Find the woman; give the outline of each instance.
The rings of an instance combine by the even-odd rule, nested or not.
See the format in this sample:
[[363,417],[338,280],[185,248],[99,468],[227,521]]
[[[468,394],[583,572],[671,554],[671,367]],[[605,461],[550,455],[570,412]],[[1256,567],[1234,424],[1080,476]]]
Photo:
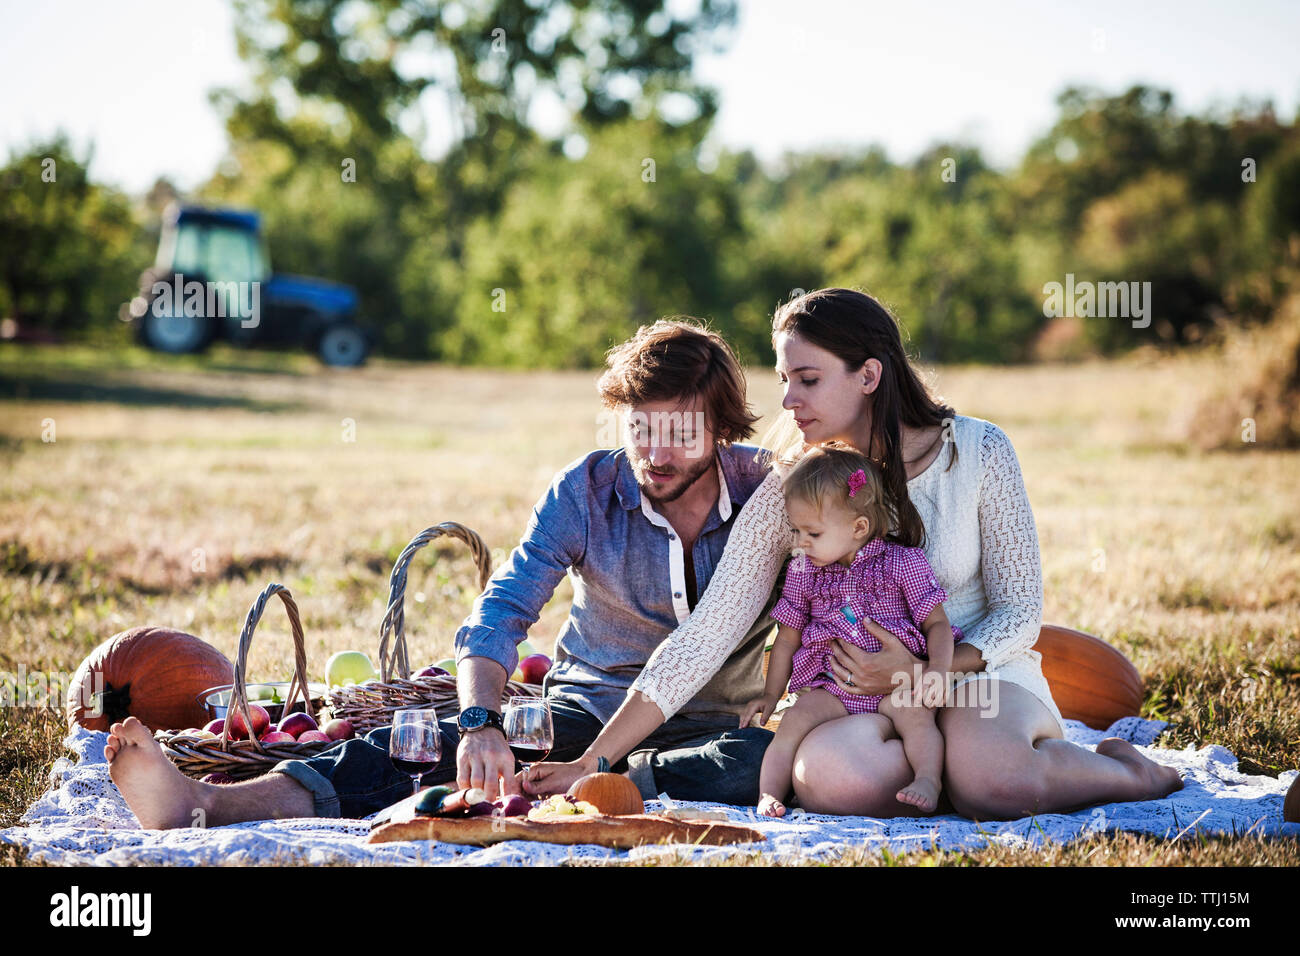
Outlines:
[[[975,819],[1011,818],[1108,802],[1155,799],[1182,787],[1176,771],[1150,761],[1124,740],[1109,738],[1093,752],[1067,742],[1034,645],[1041,627],[1042,587],[1037,536],[1015,453],[1003,432],[991,423],[958,415],[931,397],[904,353],[897,321],[872,297],[842,288],[804,294],[778,309],[772,327],[778,374],[786,389],[783,405],[800,434],[791,446],[845,440],[881,463],[899,524],[923,523],[926,555],[949,599],[945,610],[968,637],[954,651],[953,671],[967,674],[937,718],[945,740],[944,788],[956,812]],[[719,568],[692,616],[659,646],[618,711],[583,757],[570,763],[537,765],[525,785],[533,792],[563,789],[606,757],[611,763],[624,756],[705,684],[764,606],[792,544],[780,489],[780,471],[774,471],[740,512]],[[894,797],[910,778],[909,764],[888,721],[867,713],[830,721],[806,736],[795,756],[794,787],[800,805],[813,812],[889,816],[920,812]],[[888,694],[895,674],[911,675],[919,662],[894,635],[873,623],[868,625],[885,649],[873,654],[841,643],[832,660],[833,677],[841,689],[852,694]]]

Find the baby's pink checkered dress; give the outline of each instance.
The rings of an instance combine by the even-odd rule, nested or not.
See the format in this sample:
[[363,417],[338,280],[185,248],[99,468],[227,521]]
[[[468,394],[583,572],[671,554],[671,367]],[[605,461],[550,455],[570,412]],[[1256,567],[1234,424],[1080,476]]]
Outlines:
[[[791,689],[824,688],[842,702],[850,714],[876,712],[883,695],[852,695],[839,688],[830,676],[829,654],[832,639],[840,638],[873,653],[881,650],[881,642],[864,627],[868,618],[898,636],[913,654],[924,657],[927,653],[925,638],[918,625],[949,596],[938,583],[922,550],[875,538],[861,548],[848,568],[838,562],[819,568],[800,554],[790,560],[782,594],[770,617],[801,631],[801,647],[793,654]],[[963,640],[962,631],[953,624],[954,641]],[[851,623],[843,609],[849,608],[857,623]]]

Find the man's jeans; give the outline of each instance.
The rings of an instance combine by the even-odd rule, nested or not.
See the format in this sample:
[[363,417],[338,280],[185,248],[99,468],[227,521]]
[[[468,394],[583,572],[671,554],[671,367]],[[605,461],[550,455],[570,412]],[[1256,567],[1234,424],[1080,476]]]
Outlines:
[[[675,799],[709,801],[738,805],[756,805],[762,757],[774,734],[758,727],[738,728],[736,718],[706,720],[676,714],[643,741],[633,753],[612,768],[615,772],[628,772],[644,799],[654,799],[662,792]],[[285,773],[312,793],[316,816],[362,818],[402,800],[414,792],[411,776],[396,769],[387,755],[390,727],[381,727],[307,760],[282,761],[271,771]],[[567,761],[580,757],[603,728],[598,719],[571,701],[551,696],[555,746],[546,760]],[[455,782],[458,733],[456,718],[441,720],[442,756],[438,766],[420,779],[423,786]],[[536,759],[536,751],[516,751],[527,759]]]

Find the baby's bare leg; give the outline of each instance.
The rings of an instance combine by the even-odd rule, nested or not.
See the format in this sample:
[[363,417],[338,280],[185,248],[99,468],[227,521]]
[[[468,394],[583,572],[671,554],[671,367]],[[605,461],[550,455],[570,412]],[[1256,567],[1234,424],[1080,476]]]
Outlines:
[[905,754],[914,774],[914,780],[897,793],[897,799],[931,813],[936,809],[942,786],[941,780],[944,750],[943,737],[936,725],[935,710],[923,706],[894,703],[886,696],[879,705],[879,713],[890,718],[902,741]]
[[791,788],[794,756],[805,736],[819,724],[848,715],[844,705],[828,691],[818,688],[801,694],[793,707],[784,712],[773,740],[765,752],[760,774],[760,794],[759,813],[770,816],[782,816],[786,812],[783,802],[788,796]]

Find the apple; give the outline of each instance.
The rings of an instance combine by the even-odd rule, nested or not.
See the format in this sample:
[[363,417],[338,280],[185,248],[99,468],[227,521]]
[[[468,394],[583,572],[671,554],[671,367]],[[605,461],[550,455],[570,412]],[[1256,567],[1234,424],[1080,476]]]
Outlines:
[[216,718],[205,725],[202,729],[210,732],[219,737],[223,732],[225,722],[223,718]]
[[532,803],[526,797],[516,794],[503,799],[499,797],[496,803],[497,809],[493,815],[504,817],[526,816],[532,808]]
[[331,740],[343,740],[350,739],[355,736],[355,729],[352,723],[344,718],[336,718],[327,722],[320,730]]
[[[269,729],[271,724],[269,713],[261,705],[249,703],[249,709],[253,723],[253,736],[259,737]],[[241,740],[248,739],[250,735],[242,713],[238,708],[232,708],[228,715],[230,723],[230,735],[232,739]]]
[[541,684],[552,665],[551,659],[541,654],[534,654],[522,660],[519,666],[519,670],[523,676],[523,682],[530,684]]
[[436,662],[433,666],[441,669],[453,676],[457,674],[457,667],[454,658],[447,658]]
[[306,731],[318,729],[318,725],[315,719],[303,712],[296,712],[285,717],[280,723],[278,727],[280,731],[288,734],[296,740]]
[[271,730],[258,739],[263,743],[291,743],[296,741],[292,734],[278,730]]
[[538,653],[527,639],[520,641],[517,645],[517,655],[520,660]]
[[377,673],[369,657],[365,653],[354,651],[344,651],[333,654],[326,663],[326,683],[332,687],[350,684],[359,684],[376,677]]
[[306,730],[298,739],[298,743],[323,742],[331,742],[331,738],[326,734],[319,730]]
[[449,671],[435,665],[431,665],[422,669],[412,676],[416,679],[424,677],[449,676]]

